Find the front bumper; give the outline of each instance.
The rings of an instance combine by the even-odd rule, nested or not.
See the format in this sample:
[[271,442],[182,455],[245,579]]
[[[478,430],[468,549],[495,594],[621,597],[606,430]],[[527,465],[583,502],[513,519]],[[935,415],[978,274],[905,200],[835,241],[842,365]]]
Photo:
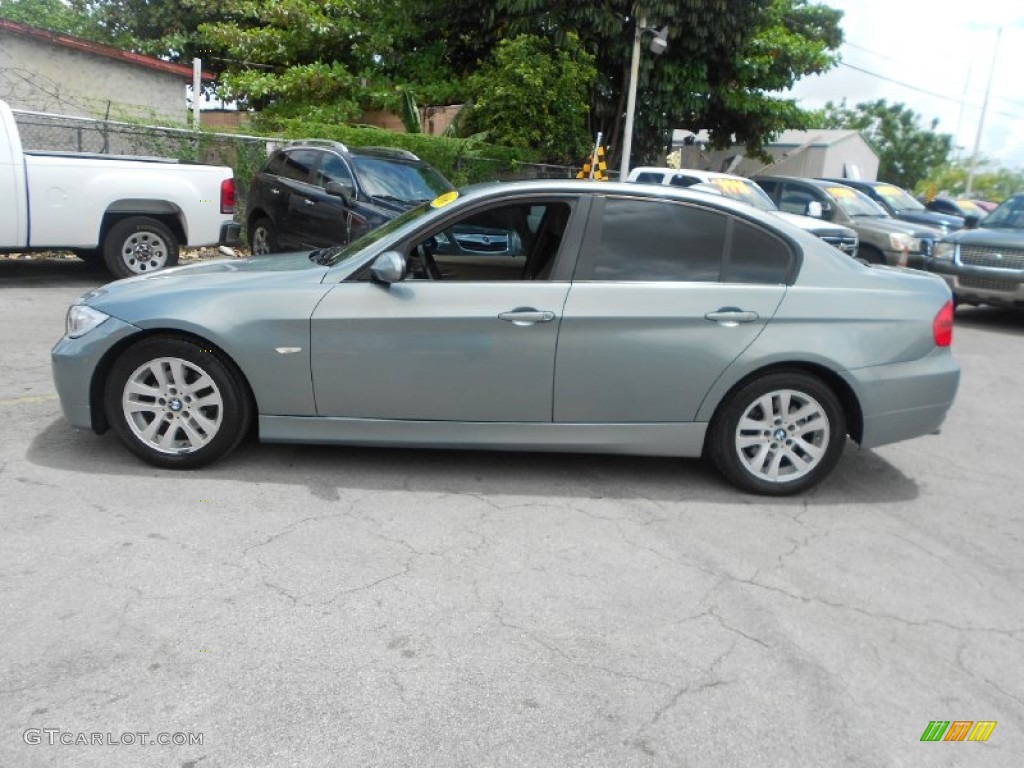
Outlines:
[[[137,327],[111,317],[92,330],[79,338],[62,337],[51,350],[51,365],[53,377],[65,419],[71,426],[101,431],[102,419],[94,419],[93,406],[102,402],[102,391],[92,392],[96,371],[104,371],[108,353],[124,340],[140,332]],[[96,381],[97,386],[102,386],[102,381]]]
[[928,258],[925,264],[926,271],[942,276],[959,302],[1015,307],[1024,307],[1024,270],[971,266],[950,261]]
[[959,385],[960,369],[948,348],[937,348],[924,358],[908,362],[851,370],[842,374],[858,396],[863,418],[863,431],[860,445],[865,449],[933,433],[938,430],[954,400]]

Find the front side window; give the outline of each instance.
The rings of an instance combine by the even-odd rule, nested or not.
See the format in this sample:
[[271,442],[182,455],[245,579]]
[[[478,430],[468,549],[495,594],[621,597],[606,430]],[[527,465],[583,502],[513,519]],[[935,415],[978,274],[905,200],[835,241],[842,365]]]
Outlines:
[[349,187],[353,186],[352,176],[348,168],[342,159],[331,151],[324,155],[316,174],[316,185],[322,188],[328,183],[332,181],[337,182]]
[[727,215],[696,207],[652,200],[609,198],[605,204],[592,279],[606,281],[688,281],[711,282],[719,280],[725,243]]
[[413,244],[408,257],[409,274],[412,279],[469,281],[546,280],[550,278],[572,215],[572,205],[567,201],[507,203],[475,211],[445,225]]

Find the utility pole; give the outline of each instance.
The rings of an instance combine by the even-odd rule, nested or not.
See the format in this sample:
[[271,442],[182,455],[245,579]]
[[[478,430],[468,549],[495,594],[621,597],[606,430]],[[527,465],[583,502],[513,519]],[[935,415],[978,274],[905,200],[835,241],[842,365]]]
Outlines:
[[972,191],[972,187],[975,174],[979,150],[990,93],[995,68],[1002,28],[998,28],[988,80],[983,99],[982,109],[968,175],[966,186],[965,195],[969,197]]

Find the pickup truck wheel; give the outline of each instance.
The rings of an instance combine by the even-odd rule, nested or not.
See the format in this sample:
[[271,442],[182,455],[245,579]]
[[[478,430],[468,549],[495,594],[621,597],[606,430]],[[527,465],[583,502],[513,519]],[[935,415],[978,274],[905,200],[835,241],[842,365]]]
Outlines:
[[158,220],[147,217],[131,217],[118,222],[107,233],[103,247],[104,259],[108,268],[115,276],[120,278],[152,272],[176,265],[178,261],[178,242],[171,230]]
[[251,251],[253,255],[264,255],[276,253],[280,251],[274,226],[268,218],[260,218],[253,223],[249,236]]
[[246,435],[252,418],[252,405],[241,375],[233,365],[215,350],[202,347],[189,339],[178,337],[151,337],[132,346],[117,359],[106,382],[104,401],[108,422],[129,450],[148,463],[161,467],[187,469],[208,464],[230,453]]
[[820,380],[801,371],[766,374],[741,387],[721,404],[709,428],[710,458],[722,474],[735,485],[749,492],[778,496],[800,492],[818,483],[833,470],[841,454],[846,438],[845,418],[841,404],[831,389]]

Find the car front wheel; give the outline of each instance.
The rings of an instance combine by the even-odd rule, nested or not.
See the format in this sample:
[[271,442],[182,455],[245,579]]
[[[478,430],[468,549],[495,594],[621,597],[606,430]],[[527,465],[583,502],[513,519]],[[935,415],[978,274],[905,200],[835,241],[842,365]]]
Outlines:
[[721,473],[732,483],[744,490],[765,495],[786,495],[800,492],[817,484],[833,470],[841,454],[846,438],[846,426],[842,406],[832,390],[820,380],[808,374],[793,371],[767,374],[740,387],[721,405],[710,426],[710,457]]
[[233,364],[218,351],[183,337],[154,337],[139,342],[124,352],[112,367],[105,389],[105,407],[108,420],[117,435],[133,453],[153,465],[170,468],[193,468],[208,464],[230,453],[247,433],[251,420],[252,408],[247,388]]
[[250,244],[252,255],[264,255],[276,253],[280,250],[275,229],[269,219],[261,218],[253,224],[250,234]]

